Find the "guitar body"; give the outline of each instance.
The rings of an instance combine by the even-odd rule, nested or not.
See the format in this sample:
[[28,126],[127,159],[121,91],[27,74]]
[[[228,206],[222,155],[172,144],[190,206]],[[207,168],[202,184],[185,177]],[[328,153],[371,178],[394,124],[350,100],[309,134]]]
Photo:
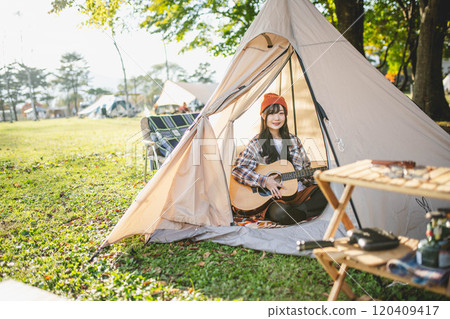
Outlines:
[[[272,197],[272,196],[269,190],[258,187],[251,187],[240,183],[231,176],[229,192],[232,205],[239,210],[244,211],[254,211],[261,207],[265,207],[265,205]],[[259,174],[267,176],[274,175],[278,175],[285,173],[293,172],[294,170],[293,164],[286,160],[281,160],[268,165],[259,164],[255,170]],[[298,187],[297,179],[292,179],[283,181],[279,180],[285,188],[280,189],[282,195],[285,200],[296,194]]]

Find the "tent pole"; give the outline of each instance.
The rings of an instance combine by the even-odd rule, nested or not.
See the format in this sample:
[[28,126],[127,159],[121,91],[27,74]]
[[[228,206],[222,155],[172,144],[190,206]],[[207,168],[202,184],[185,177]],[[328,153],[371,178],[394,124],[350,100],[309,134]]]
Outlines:
[[[322,129],[325,133],[329,144],[337,165],[338,167],[341,166],[338,159],[330,137],[327,129],[324,122],[324,118],[323,114],[319,114],[319,112],[317,112],[317,108],[316,106],[316,111],[318,118],[319,118]],[[362,228],[361,224],[352,199],[350,199],[350,203],[353,211],[354,211],[356,220],[359,227],[360,228]],[[322,108],[320,104],[318,105]]]
[[[297,51],[296,54],[298,59],[308,87],[316,110],[316,113],[319,119],[322,131],[324,131],[330,147],[334,158],[338,167],[341,166],[340,164],[327,129],[324,122],[324,117],[326,116],[323,109],[316,99],[310,82],[304,66],[302,60]],[[362,228],[359,217],[358,215],[352,199],[350,199],[350,204],[354,213],[357,223],[359,228]],[[323,110],[319,115],[319,109]]]
[[298,133],[297,130],[296,113],[295,102],[294,85],[292,67],[292,54],[289,59],[290,76],[291,86],[292,103],[294,119],[294,123],[295,135],[297,136]]

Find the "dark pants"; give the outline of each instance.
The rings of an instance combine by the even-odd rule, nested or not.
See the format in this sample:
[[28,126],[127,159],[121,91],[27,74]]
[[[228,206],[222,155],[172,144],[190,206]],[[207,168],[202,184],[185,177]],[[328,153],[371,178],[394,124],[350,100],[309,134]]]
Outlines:
[[319,187],[315,185],[300,192],[298,194],[294,200],[285,202],[286,201],[273,201],[268,208],[265,215],[267,220],[268,219],[282,225],[289,225],[297,223],[309,218],[320,215],[324,210],[328,203],[325,197]]

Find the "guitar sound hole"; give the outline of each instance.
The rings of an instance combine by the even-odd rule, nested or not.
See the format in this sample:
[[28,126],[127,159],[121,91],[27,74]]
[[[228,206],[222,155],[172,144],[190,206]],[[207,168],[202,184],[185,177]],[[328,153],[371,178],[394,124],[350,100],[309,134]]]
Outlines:
[[271,173],[267,175],[269,176],[273,176],[275,177],[275,181],[281,184],[282,182],[282,181],[281,177],[279,173]]

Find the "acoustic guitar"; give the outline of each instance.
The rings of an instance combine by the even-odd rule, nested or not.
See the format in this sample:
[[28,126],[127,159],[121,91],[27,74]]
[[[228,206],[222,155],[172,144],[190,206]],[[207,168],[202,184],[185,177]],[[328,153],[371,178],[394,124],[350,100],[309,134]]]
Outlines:
[[[304,178],[312,176],[317,169],[322,171],[328,169],[327,167],[309,168],[299,171],[295,171],[292,163],[286,160],[281,160],[267,165],[259,164],[255,170],[258,174],[268,176],[276,175],[275,176],[276,181],[282,184],[285,188],[280,188],[280,191],[284,200],[288,199],[296,194],[298,187],[298,180]],[[264,207],[267,202],[272,198],[272,194],[268,189],[260,187],[251,187],[240,183],[231,176],[229,192],[232,205],[237,209],[243,211],[257,211]]]

